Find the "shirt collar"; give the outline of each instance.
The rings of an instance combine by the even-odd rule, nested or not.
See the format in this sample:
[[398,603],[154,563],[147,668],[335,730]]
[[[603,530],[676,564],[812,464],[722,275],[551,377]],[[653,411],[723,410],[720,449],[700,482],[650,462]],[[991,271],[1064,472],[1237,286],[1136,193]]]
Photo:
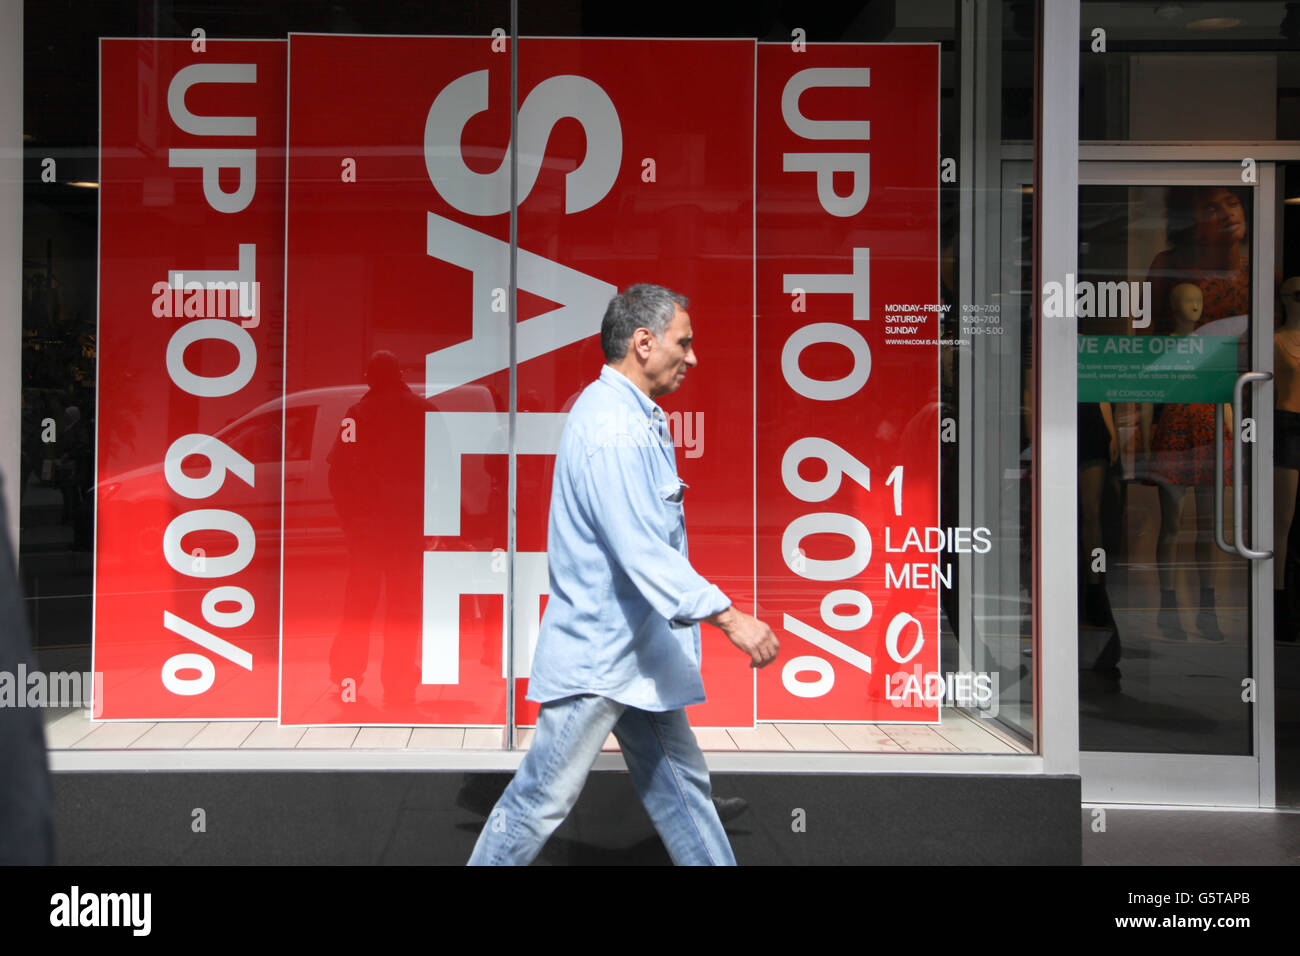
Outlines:
[[636,386],[627,376],[611,366],[605,364],[600,371],[600,379],[621,395],[625,401],[630,399],[647,417],[655,417],[657,413],[661,415],[662,411],[656,403]]

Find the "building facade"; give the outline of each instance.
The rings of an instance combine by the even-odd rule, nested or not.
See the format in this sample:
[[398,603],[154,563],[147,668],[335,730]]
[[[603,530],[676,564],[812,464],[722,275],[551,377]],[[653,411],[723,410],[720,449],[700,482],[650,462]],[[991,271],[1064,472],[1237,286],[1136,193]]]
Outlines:
[[[546,511],[554,453],[568,407],[600,368],[599,317],[614,291],[649,280],[689,295],[700,365],[664,404],[697,569],[778,631],[782,656],[759,673],[708,627],[699,650],[708,701],[690,711],[720,795],[746,801],[730,828],[740,862],[1078,862],[1080,803],[1284,808],[1297,802],[1292,528],[1300,467],[1300,241],[1289,241],[1300,193],[1300,5],[1275,2],[1152,4],[955,0],[617,9],[591,2],[475,5],[3,4],[0,127],[10,147],[0,185],[0,283],[11,346],[0,361],[0,465],[39,673],[10,680],[13,706],[42,706],[66,861],[459,862],[529,741],[535,708],[524,695],[547,588]],[[546,852],[557,863],[664,859],[610,744],[575,814]],[[194,807],[234,819],[226,837],[202,838],[190,825]]]

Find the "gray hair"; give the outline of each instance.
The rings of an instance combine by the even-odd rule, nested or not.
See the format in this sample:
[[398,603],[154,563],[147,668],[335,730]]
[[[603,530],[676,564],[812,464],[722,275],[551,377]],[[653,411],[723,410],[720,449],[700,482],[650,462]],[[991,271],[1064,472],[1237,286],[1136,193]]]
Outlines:
[[664,335],[675,313],[675,306],[686,309],[690,303],[686,297],[664,287],[640,282],[629,287],[623,293],[612,297],[603,318],[601,328],[601,345],[607,362],[618,361],[625,357],[632,336],[637,328],[646,328],[659,340]]

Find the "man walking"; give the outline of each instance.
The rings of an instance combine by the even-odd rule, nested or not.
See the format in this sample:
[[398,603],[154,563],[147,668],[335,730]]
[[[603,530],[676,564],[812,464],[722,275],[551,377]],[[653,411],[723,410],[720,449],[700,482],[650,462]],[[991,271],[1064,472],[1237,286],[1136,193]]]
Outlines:
[[688,560],[683,507],[685,485],[678,476],[666,418],[654,399],[674,391],[697,362],[686,298],[659,286],[639,283],[611,300],[602,322],[601,341],[607,364],[574,404],[561,437],[554,475],[548,530],[550,593],[531,670],[528,698],[541,703],[535,736],[520,768],[487,820],[469,862],[473,865],[528,864],[569,813],[609,732],[615,733],[640,798],[675,864],[734,865],[734,857],[712,800],[707,768],[683,709],[705,699],[700,674],[699,621],[715,624],[760,668],[776,658],[779,643],[768,625],[732,607],[726,595],[694,571]]

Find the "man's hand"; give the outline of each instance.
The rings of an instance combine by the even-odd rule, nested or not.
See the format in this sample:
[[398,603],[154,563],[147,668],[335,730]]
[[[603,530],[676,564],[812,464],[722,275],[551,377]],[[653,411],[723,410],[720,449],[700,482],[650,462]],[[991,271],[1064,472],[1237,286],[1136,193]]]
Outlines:
[[756,618],[738,610],[733,607],[729,608],[705,620],[721,629],[735,645],[750,656],[752,667],[763,667],[775,660],[779,650],[779,641],[769,626]]

